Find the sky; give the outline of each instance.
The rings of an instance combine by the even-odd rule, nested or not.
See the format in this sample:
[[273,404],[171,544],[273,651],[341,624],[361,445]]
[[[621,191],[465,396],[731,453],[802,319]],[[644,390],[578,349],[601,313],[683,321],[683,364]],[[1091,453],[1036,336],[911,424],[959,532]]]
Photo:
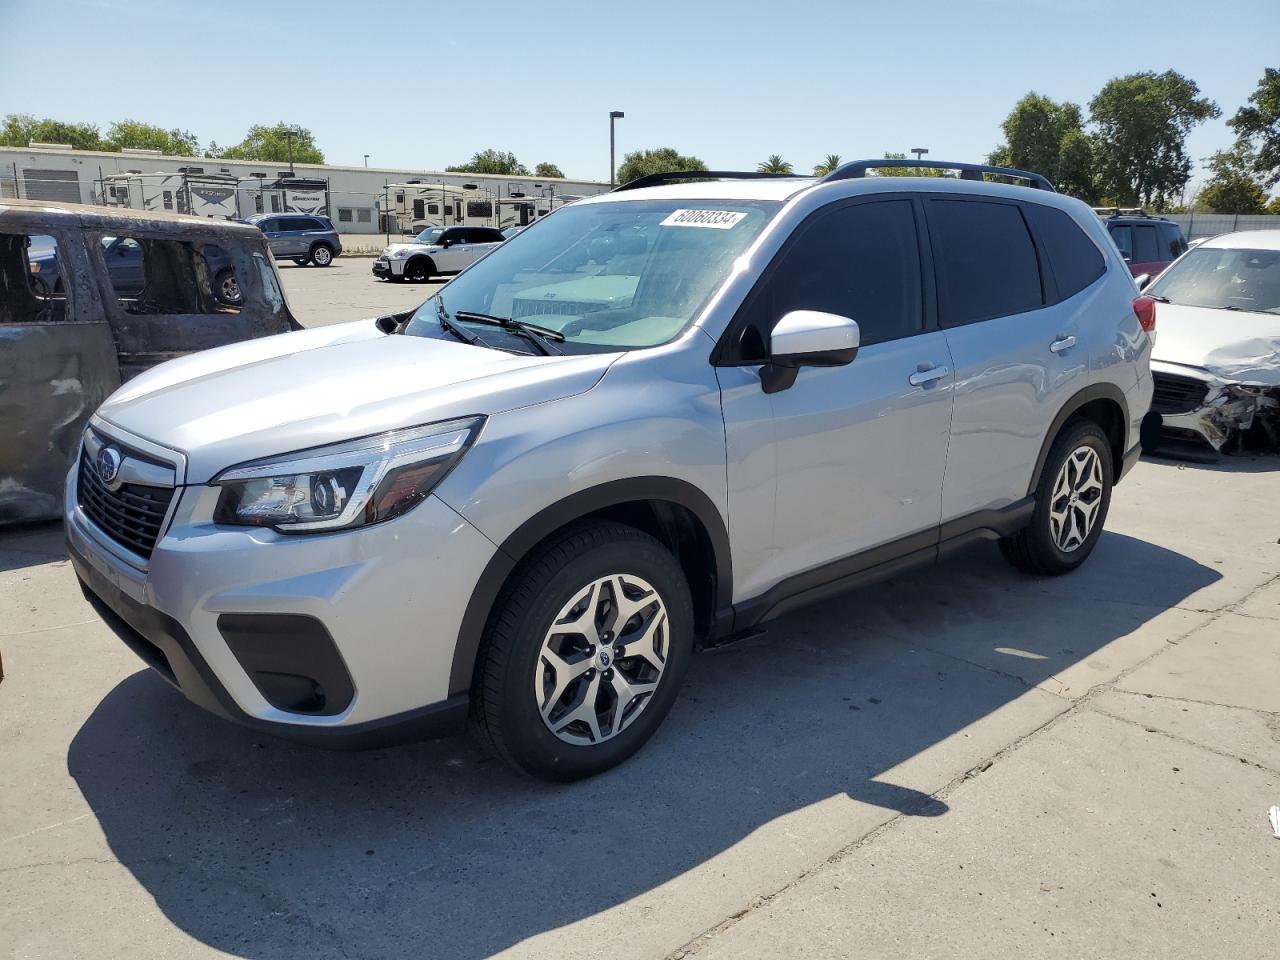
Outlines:
[[1232,141],[1225,121],[1253,92],[1266,66],[1280,66],[1280,0],[1055,0],[985,0],[765,3],[748,0],[648,0],[631,4],[563,1],[382,4],[312,0],[298,7],[240,0],[194,3],[130,0],[0,0],[0,115],[17,112],[107,124],[125,117],[187,130],[226,147],[241,140],[250,124],[284,121],[309,128],[330,163],[387,167],[442,169],[488,147],[514,152],[525,165],[554,161],[570,177],[609,178],[608,112],[625,111],[617,123],[618,161],[630,150],[668,145],[701,158],[713,169],[749,169],[776,152],[805,172],[830,152],[849,160],[926,147],[934,159],[981,161],[1001,139],[1000,122],[1028,90],[1084,106],[1107,80],[1126,73],[1173,68],[1193,79],[1224,113],[1193,132],[1187,146],[1197,162]]

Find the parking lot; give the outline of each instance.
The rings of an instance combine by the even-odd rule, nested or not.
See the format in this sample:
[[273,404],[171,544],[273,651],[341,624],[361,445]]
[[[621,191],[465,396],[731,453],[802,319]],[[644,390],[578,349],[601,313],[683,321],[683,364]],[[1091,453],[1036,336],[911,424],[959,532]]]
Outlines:
[[[1117,489],[1105,533],[1089,563],[1071,576],[1042,580],[1013,573],[992,545],[773,622],[764,636],[698,656],[672,716],[634,760],[593,780],[561,787],[519,778],[463,738],[360,754],[329,753],[265,738],[202,713],[144,668],[83,602],[54,524],[0,533],[0,924],[3,956],[251,957],[621,957],[1275,957],[1280,937],[1280,839],[1273,838],[1267,808],[1280,802],[1280,457],[1243,456],[1210,465],[1144,460]],[[293,312],[308,326],[405,309],[422,301],[435,286],[375,283],[366,258],[340,258],[331,269],[281,267]]]

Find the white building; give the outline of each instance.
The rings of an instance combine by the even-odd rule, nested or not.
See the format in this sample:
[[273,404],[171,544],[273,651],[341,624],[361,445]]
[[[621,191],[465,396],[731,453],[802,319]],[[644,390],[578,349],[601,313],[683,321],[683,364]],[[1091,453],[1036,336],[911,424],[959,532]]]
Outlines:
[[[600,181],[473,174],[421,170],[296,163],[292,172],[287,163],[165,156],[152,151],[103,152],[71,150],[58,147],[0,147],[0,197],[18,197],[56,201],[137,206],[141,209],[152,204],[150,200],[133,203],[133,198],[158,196],[162,205],[165,189],[171,190],[175,203],[180,181],[232,179],[242,184],[237,190],[240,217],[256,212],[279,212],[272,205],[288,206],[302,194],[295,190],[271,189],[278,181],[326,184],[324,203],[336,227],[343,233],[375,233],[404,230],[403,198],[395,193],[414,181],[482,193],[505,207],[513,198],[536,201],[547,198],[547,207],[609,190],[608,184]],[[174,177],[172,187],[142,190],[143,184],[158,184]],[[251,188],[254,178],[263,183],[260,189]],[[320,187],[307,192],[310,203]],[[263,210],[247,208],[261,201]],[[132,180],[135,190],[125,187]]]

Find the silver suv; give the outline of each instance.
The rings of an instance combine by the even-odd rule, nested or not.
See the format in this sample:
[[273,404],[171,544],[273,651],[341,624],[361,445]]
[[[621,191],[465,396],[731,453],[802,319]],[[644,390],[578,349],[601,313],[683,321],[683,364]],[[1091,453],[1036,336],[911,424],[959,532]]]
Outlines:
[[[823,180],[668,174],[563,208],[496,249],[411,313],[245,342],[166,363],[124,385],[97,411],[67,482],[65,519],[72,560],[88,597],[128,644],[195,703],[259,730],[326,745],[359,746],[455,731],[467,722],[513,766],[540,777],[571,780],[609,768],[640,748],[670,711],[695,647],[723,642],[795,606],[991,539],[1020,570],[1063,575],[1081,564],[1099,541],[1113,486],[1137,458],[1139,426],[1151,399],[1149,308],[1096,215],[1034,174],[951,164],[960,177],[866,176],[884,161],[846,165]],[[1022,178],[1030,187],[986,181],[993,173]]]

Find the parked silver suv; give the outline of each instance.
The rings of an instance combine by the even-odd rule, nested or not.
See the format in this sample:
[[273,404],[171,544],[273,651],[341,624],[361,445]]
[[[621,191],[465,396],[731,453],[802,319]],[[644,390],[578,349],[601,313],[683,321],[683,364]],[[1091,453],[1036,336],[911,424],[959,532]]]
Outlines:
[[[1058,195],[1038,175],[951,164],[961,177],[864,176],[884,161],[847,165],[821,181],[707,174],[659,177],[560,209],[477,262],[411,314],[294,333],[213,350],[165,364],[124,385],[96,413],[67,482],[66,532],[84,592],[127,643],[194,702],[259,730],[330,745],[357,746],[458,730],[466,720],[515,767],[538,776],[567,780],[607,769],[640,748],[671,709],[695,646],[719,643],[797,605],[940,556],[979,539],[996,539],[1013,565],[1036,574],[1063,574],[1082,564],[1100,538],[1113,485],[1136,459],[1139,425],[1151,399],[1149,310],[1103,226],[1084,203]],[[983,180],[993,174],[1017,175],[1040,189]]]

